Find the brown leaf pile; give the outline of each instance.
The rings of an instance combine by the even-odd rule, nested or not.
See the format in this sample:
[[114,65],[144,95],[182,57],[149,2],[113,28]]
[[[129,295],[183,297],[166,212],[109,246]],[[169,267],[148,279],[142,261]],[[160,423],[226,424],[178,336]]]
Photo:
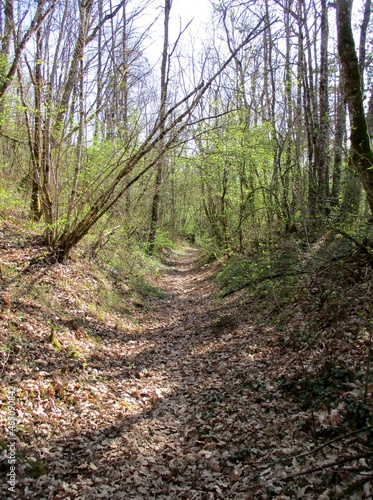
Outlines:
[[[188,248],[185,256],[171,254],[159,283],[165,296],[148,298],[141,310],[124,294],[123,314],[100,309],[100,290],[107,285],[87,261],[51,266],[36,264],[28,269],[27,264],[41,249],[28,242],[11,243],[2,233],[1,246],[2,285],[1,296],[1,378],[2,454],[0,491],[3,498],[140,499],[221,499],[372,498],[372,380],[366,377],[368,343],[363,320],[358,314],[362,298],[354,316],[319,327],[327,319],[329,302],[316,309],[311,282],[300,285],[292,304],[273,320],[273,313],[258,297],[243,295],[220,299],[213,281],[214,265],[199,266],[197,250]],[[9,392],[16,391],[16,493],[9,491]],[[351,299],[364,296],[363,290],[350,287]],[[311,323],[318,314],[318,329]]]

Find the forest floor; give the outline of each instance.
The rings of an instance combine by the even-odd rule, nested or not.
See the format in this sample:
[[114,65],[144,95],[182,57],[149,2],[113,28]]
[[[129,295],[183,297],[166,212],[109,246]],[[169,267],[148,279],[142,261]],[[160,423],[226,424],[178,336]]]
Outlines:
[[[2,498],[49,499],[267,499],[309,499],[372,498],[372,384],[366,377],[367,337],[361,333],[367,313],[360,312],[368,303],[366,283],[350,285],[348,293],[360,299],[355,308],[360,314],[343,316],[343,328],[337,329],[337,320],[317,330],[307,328],[315,311],[299,306],[318,284],[302,281],[287,312],[282,309],[282,329],[274,320],[273,304],[254,294],[232,294],[224,299],[215,281],[218,263],[202,264],[197,248],[169,252],[164,257],[156,284],[158,292],[134,301],[125,303],[126,286],[116,283],[123,296],[122,310],[102,311],[102,303],[108,300],[108,285],[85,259],[50,266],[37,259],[41,247],[22,237],[7,238],[6,231],[1,232],[1,376],[2,456],[0,494]],[[329,313],[319,309],[321,317]]]

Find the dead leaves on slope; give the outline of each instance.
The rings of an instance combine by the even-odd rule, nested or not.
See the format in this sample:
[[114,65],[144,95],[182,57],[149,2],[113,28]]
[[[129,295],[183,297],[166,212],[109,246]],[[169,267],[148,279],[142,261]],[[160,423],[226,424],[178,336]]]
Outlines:
[[[344,331],[333,325],[335,336],[325,326],[319,331],[312,331],[311,322],[297,301],[276,323],[266,316],[255,296],[243,305],[231,298],[224,302],[214,297],[213,268],[208,266],[198,272],[193,255],[187,255],[161,280],[165,295],[151,298],[140,312],[126,304],[131,314],[110,314],[97,303],[98,277],[87,262],[35,269],[19,289],[10,288],[11,298],[3,307],[1,328],[3,384],[1,395],[1,412],[4,422],[8,415],[7,392],[16,386],[18,498],[134,498],[231,499],[270,498],[340,498],[347,490],[352,498],[369,498],[371,478],[371,433],[369,416],[359,404],[364,386],[365,340],[357,339],[350,318]],[[61,349],[57,352],[48,341],[52,318]],[[3,427],[2,464],[7,471],[7,424]],[[21,248],[22,258],[12,246],[10,258],[24,262],[25,248]],[[366,427],[363,432],[354,434],[353,422]],[[301,295],[311,297],[306,289]],[[6,482],[1,491],[6,495]]]

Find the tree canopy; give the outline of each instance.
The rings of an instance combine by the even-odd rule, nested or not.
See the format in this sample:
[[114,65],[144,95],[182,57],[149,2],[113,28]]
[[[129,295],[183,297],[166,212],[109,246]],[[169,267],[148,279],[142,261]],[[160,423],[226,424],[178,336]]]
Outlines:
[[[232,0],[210,5],[211,18],[204,32],[188,43],[193,19],[177,19],[175,2],[84,2],[69,0],[63,2],[40,0],[22,7],[14,0],[8,0],[2,5],[1,30],[1,176],[5,183],[14,182],[29,201],[30,217],[40,222],[45,240],[58,260],[65,260],[73,247],[100,224],[117,225],[135,233],[153,252],[157,234],[172,237],[192,233],[220,249],[242,251],[258,229],[264,234],[302,230],[308,232],[325,221],[354,214],[368,215],[373,205],[371,133],[373,109],[370,4],[368,0],[360,13],[349,0],[329,4],[326,0],[264,0],[241,3]],[[354,15],[357,21],[355,33],[352,27]]]

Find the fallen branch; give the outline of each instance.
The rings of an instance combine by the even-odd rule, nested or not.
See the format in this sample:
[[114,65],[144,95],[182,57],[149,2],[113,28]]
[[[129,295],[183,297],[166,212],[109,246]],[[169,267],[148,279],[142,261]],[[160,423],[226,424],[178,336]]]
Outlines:
[[351,456],[347,458],[326,463],[321,465],[317,467],[307,469],[304,471],[289,475],[283,478],[276,478],[277,480],[285,482],[289,481],[297,477],[303,476],[309,474],[327,469],[357,460],[364,458],[368,458],[373,456],[373,451],[367,453]]
[[341,441],[357,434],[373,429],[373,426],[367,426],[354,431],[343,435],[333,439],[309,451],[299,454],[290,456],[280,460],[283,463],[291,462],[294,458],[299,459],[297,458],[302,458],[313,454],[330,445],[336,442]]
[[222,295],[223,298],[238,292],[252,285],[255,285],[268,280],[273,280],[281,278],[299,276],[303,274],[308,274],[311,272],[309,271],[296,271],[298,272],[288,273],[283,273],[283,272],[265,276],[256,279],[252,281],[248,282],[241,286],[237,289],[233,290],[230,290]]
[[365,238],[361,241],[359,241],[344,231],[343,230],[339,230],[336,232],[352,242],[357,248],[360,254],[362,254],[366,255],[369,261],[369,262],[373,262],[373,254],[370,250],[371,241],[370,241],[366,238]]

